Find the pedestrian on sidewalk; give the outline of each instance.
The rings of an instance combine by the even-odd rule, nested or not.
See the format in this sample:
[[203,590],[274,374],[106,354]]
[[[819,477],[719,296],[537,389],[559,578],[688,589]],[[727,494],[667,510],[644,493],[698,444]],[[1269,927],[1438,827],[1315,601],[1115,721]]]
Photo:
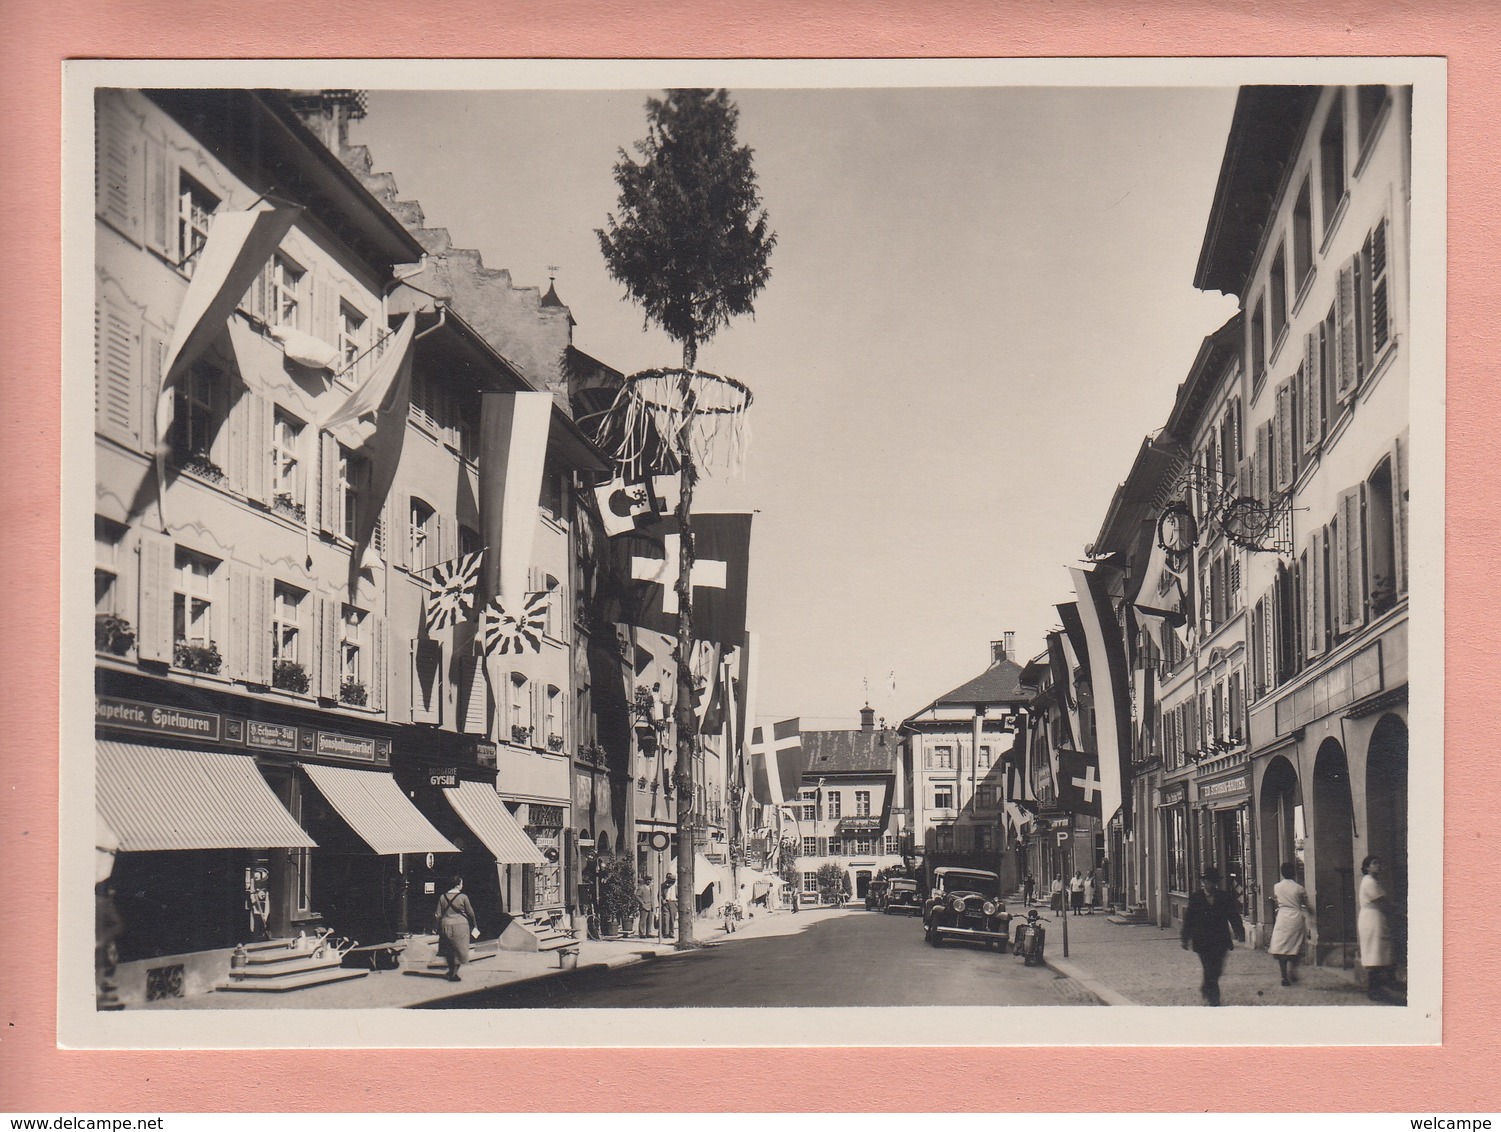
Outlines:
[[1373,854],[1362,861],[1362,877],[1358,891],[1358,906],[1357,927],[1361,965],[1366,971],[1368,997],[1377,1002],[1390,1001],[1389,989],[1394,961],[1388,913],[1389,896],[1379,879],[1383,871],[1383,861]]
[[468,962],[470,940],[479,936],[472,904],[462,890],[463,878],[455,875],[448,890],[440,897],[434,916],[435,929],[438,934],[438,955],[447,960],[448,970],[446,977],[449,981],[461,981],[457,970],[461,964]]
[[1069,883],[1070,906],[1073,915],[1082,915],[1084,895],[1084,880],[1081,872],[1076,870]]
[[676,906],[677,902],[676,879],[673,874],[668,874],[661,887],[661,925],[663,938],[674,938],[676,933]]
[[1227,953],[1233,949],[1232,938],[1244,943],[1245,936],[1239,908],[1233,896],[1219,888],[1221,878],[1217,869],[1211,866],[1202,871],[1200,888],[1191,895],[1181,931],[1183,949],[1191,948],[1198,955],[1202,969],[1201,993],[1208,1005],[1216,1007],[1220,1005],[1219,982]]
[[1023,887],[1025,906],[1031,906],[1036,886],[1036,882],[1034,876],[1028,871],[1024,878]]
[[636,893],[639,917],[639,938],[649,938],[653,933],[657,902],[654,898],[654,887],[649,877],[643,876],[637,886]]
[[1276,913],[1268,951],[1277,959],[1281,972],[1281,986],[1288,986],[1298,981],[1296,967],[1307,939],[1312,915],[1306,890],[1295,878],[1295,865],[1285,861],[1280,867],[1281,880],[1273,887]]
[[1067,914],[1067,908],[1064,902],[1064,888],[1061,875],[1054,878],[1050,885],[1051,910],[1063,914]]
[[1096,888],[1096,881],[1095,874],[1093,871],[1083,879],[1083,894],[1084,914],[1092,914],[1095,902]]

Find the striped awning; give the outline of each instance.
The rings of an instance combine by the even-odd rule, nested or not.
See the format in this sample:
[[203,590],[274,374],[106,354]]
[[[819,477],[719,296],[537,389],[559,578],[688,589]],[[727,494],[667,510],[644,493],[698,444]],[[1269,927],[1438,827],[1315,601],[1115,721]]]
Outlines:
[[733,894],[729,894],[730,880],[727,870],[711,861],[702,852],[694,852],[694,883],[700,894],[712,884],[717,882],[727,891],[727,898],[733,898]]
[[458,853],[458,849],[434,828],[403,793],[389,773],[308,763],[302,766],[311,781],[360,838],[379,855],[411,853]]
[[547,864],[546,860],[506,807],[494,789],[486,783],[462,780],[457,787],[445,789],[443,793],[463,821],[481,840],[500,864]]
[[224,753],[182,750],[103,740],[97,742],[96,773],[96,807],[100,818],[114,834],[121,852],[252,848],[317,847],[276,797],[250,757]]

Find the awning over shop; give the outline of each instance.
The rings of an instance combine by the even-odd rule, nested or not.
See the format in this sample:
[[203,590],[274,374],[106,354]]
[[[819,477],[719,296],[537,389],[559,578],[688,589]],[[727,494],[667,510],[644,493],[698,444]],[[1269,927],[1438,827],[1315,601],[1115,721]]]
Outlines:
[[457,853],[458,849],[427,821],[403,793],[389,773],[307,763],[303,768],[312,782],[347,823],[379,855],[409,853]]
[[546,860],[509,811],[493,788],[483,782],[463,781],[455,788],[444,789],[443,794],[463,821],[481,840],[500,864],[547,864]]
[[117,838],[119,852],[252,848],[317,847],[277,799],[250,757],[223,753],[182,750],[103,740],[97,742],[96,801],[98,814]]
[[696,852],[694,859],[694,883],[697,889],[701,893],[712,883],[718,881],[727,891],[730,883],[730,879],[726,870],[722,866],[712,863],[704,854]]

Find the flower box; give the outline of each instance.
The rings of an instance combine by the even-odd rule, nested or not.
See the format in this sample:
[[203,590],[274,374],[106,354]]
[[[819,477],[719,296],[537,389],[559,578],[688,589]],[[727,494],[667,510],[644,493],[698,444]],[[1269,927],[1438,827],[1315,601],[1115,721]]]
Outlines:
[[513,744],[520,745],[527,745],[530,743],[532,728],[524,725],[513,725],[511,728],[511,740]]
[[339,691],[339,702],[349,705],[362,707],[368,704],[368,693],[366,687],[363,683],[353,680],[345,680],[341,685]]
[[182,471],[212,483],[223,484],[227,478],[225,472],[204,453],[196,452],[188,454],[180,459],[179,465]]
[[273,509],[278,513],[300,523],[306,521],[306,507],[300,502],[296,501],[290,493],[282,492],[275,495],[273,499]]
[[174,648],[174,666],[192,672],[211,674],[219,674],[223,661],[214,641],[210,641],[205,645],[194,644],[186,641],[176,641]]
[[125,656],[135,644],[135,634],[128,620],[113,614],[96,614],[96,651],[119,656]]
[[547,738],[547,747],[548,751],[556,753],[562,751],[564,746],[564,740],[563,736],[555,734],[550,734]]
[[272,683],[275,688],[305,695],[309,691],[310,681],[304,666],[298,662],[287,660],[277,660],[273,663]]

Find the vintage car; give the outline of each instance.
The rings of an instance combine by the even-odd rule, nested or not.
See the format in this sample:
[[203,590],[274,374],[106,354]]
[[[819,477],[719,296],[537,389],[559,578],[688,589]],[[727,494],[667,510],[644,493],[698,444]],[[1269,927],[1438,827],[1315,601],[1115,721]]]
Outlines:
[[933,870],[931,890],[923,910],[925,939],[936,948],[950,939],[992,944],[1003,951],[1010,946],[1009,931],[1011,916],[1005,909],[1001,894],[999,876],[993,872],[955,867],[940,867]]
[[888,884],[885,879],[875,879],[870,882],[864,900],[865,910],[880,910],[883,904]]
[[907,879],[893,879],[889,883],[881,909],[885,914],[910,913],[918,915],[922,914],[923,900],[916,881]]

